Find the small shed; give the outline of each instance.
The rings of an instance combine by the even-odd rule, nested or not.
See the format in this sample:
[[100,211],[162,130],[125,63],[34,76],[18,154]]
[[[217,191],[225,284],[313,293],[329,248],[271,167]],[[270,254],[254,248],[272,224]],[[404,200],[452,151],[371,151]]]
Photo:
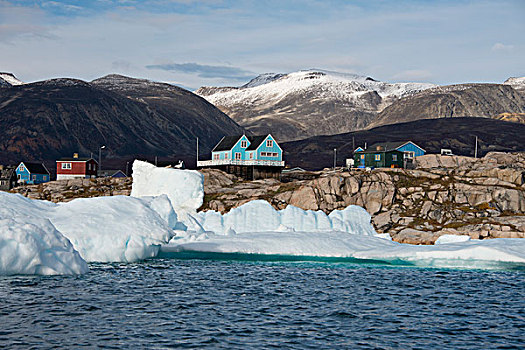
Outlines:
[[29,162],[21,162],[16,169],[17,178],[17,182],[24,184],[37,184],[44,183],[50,181],[50,174],[49,172],[43,163]]
[[7,191],[8,191],[16,186],[17,179],[16,168],[13,166],[6,166],[0,165],[0,190]]

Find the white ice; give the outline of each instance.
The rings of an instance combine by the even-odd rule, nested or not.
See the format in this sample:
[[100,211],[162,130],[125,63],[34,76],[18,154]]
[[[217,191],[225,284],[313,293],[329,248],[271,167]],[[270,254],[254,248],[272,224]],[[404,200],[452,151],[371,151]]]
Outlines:
[[413,265],[424,266],[455,267],[483,267],[488,262],[497,262],[525,264],[525,239],[498,239],[471,241],[430,246],[401,244],[380,237],[350,234],[345,232],[328,231],[326,232],[249,232],[241,234],[217,235],[211,233],[191,235],[187,233],[173,238],[169,245],[161,247],[164,252],[179,252],[183,251],[225,253],[262,254],[325,257],[341,257],[385,261],[383,262],[402,261]]
[[436,240],[434,244],[436,245],[445,244],[455,243],[469,241],[470,237],[466,235],[460,235],[446,234],[441,236]]
[[238,207],[223,215],[219,212],[211,211],[197,213],[196,219],[204,230],[224,235],[230,230],[234,230],[237,234],[249,232],[288,231],[320,232],[331,231],[340,231],[354,234],[367,235],[374,235],[375,231],[370,223],[371,217],[363,208],[356,206],[350,206],[343,210],[335,210],[328,215],[321,211],[306,211],[290,205],[282,210],[275,210],[268,202],[261,200],[255,200]]
[[167,243],[174,234],[165,218],[169,219],[171,215],[167,212],[163,218],[147,204],[158,204],[158,201],[144,201],[137,198],[125,196],[114,196],[112,197],[105,197],[78,199],[58,205],[49,215],[51,221],[61,233],[69,239],[75,248],[86,261],[93,262],[133,262],[156,256],[161,244]]
[[197,210],[203,203],[204,194],[202,174],[197,171],[165,168],[160,168],[146,162],[136,160],[133,164],[133,181],[131,195],[132,197],[159,196],[164,194],[168,197],[176,211],[183,210],[192,212]]
[[86,263],[74,249],[70,242],[60,233],[46,217],[46,213],[54,207],[53,203],[31,200],[21,196],[0,191],[0,275],[13,274],[75,274],[87,272],[88,268]]

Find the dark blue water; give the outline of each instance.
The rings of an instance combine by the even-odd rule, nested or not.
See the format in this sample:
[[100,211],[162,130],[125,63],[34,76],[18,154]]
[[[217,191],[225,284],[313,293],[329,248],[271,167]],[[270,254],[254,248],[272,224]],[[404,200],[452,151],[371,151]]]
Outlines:
[[525,273],[521,271],[496,271],[425,269],[344,263],[288,262],[161,259],[134,264],[94,264],[87,275],[68,277],[0,277],[0,348],[23,348],[193,348],[250,349],[254,348],[325,349],[343,348],[356,349],[525,349]]

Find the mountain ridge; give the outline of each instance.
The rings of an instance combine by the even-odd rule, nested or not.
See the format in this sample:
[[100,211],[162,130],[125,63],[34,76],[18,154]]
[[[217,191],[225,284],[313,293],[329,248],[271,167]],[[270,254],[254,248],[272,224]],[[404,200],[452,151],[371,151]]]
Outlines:
[[255,84],[246,84],[240,87],[202,87],[195,92],[215,105],[248,130],[254,133],[266,133],[270,132],[283,141],[303,138],[320,134],[331,134],[365,128],[373,119],[378,112],[397,99],[436,86],[432,84],[420,83],[399,83],[391,84],[378,81],[368,76],[313,69],[280,75],[271,73],[271,79],[265,79],[267,75],[259,76],[253,80],[262,82]]

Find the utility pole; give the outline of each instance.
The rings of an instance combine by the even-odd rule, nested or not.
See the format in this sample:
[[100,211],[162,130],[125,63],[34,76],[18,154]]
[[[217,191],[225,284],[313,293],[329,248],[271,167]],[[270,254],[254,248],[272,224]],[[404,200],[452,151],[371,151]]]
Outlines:
[[335,172],[336,164],[336,154],[337,150],[338,149],[334,148],[334,163],[333,168]]
[[199,139],[197,136],[196,141],[196,167],[198,167],[199,155]]
[[158,158],[159,157],[155,156],[155,166],[157,166],[158,162]]
[[477,158],[477,154],[478,142],[478,138],[476,135],[475,140],[475,158]]
[[352,154],[354,153],[355,149],[355,138],[356,137],[352,136]]
[[99,172],[102,170],[101,157],[101,153],[102,149],[105,149],[106,147],[107,146],[103,145],[99,147],[99,162],[98,166]]

